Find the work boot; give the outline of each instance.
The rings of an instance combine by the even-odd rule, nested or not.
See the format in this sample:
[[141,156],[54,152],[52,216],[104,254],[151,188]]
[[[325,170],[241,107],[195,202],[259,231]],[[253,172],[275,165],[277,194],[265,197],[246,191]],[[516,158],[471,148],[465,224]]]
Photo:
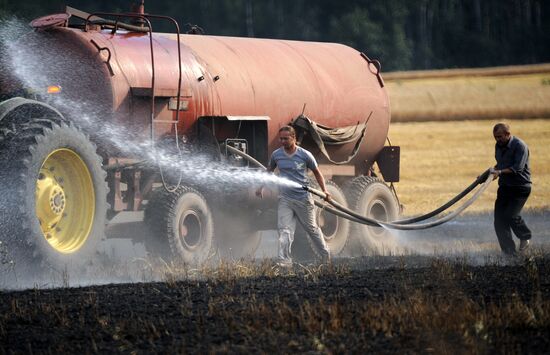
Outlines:
[[520,241],[519,250],[521,252],[525,251],[529,246],[530,244],[530,240],[526,239],[527,240],[522,240]]

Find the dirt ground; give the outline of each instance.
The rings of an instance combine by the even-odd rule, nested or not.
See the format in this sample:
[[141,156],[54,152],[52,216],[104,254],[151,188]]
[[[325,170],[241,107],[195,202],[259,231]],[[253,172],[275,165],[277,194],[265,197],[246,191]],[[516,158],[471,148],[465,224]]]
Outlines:
[[0,293],[0,353],[217,353],[234,352],[277,353],[301,352],[318,353],[348,352],[437,353],[546,353],[550,346],[550,257],[546,254],[510,260],[500,260],[481,266],[471,265],[461,260],[419,257],[374,257],[344,262],[338,261],[332,267],[296,266],[291,270],[273,272],[273,267],[264,265],[265,274],[251,277],[222,276],[200,280],[94,286],[79,288],[43,289]]
[[[142,258],[118,251],[110,266],[96,266],[79,275],[60,275],[36,281],[34,288],[21,291],[0,290],[0,353],[113,353],[261,352],[274,353],[304,352],[319,353],[347,352],[502,353],[548,353],[550,341],[550,212],[526,213],[525,218],[534,231],[533,245],[529,253],[513,259],[503,258],[498,252],[491,224],[491,216],[486,214],[462,217],[428,233],[402,233],[394,236],[401,247],[401,252],[351,258],[337,258],[332,266],[304,263],[287,270],[276,267],[271,258],[275,245],[272,235],[266,234],[256,260],[224,262],[200,270],[174,265],[156,269]],[[139,222],[121,221],[121,230],[132,226],[139,231]],[[10,273],[2,273],[5,282]],[[138,246],[132,252],[139,254]]]

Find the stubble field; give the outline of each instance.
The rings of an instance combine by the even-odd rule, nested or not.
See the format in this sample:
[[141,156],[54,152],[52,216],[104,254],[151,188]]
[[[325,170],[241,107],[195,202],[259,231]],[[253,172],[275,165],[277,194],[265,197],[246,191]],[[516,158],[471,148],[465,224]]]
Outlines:
[[391,99],[392,117],[393,122],[412,121],[481,119],[550,117],[550,64],[470,69],[460,69],[388,73],[384,76]]

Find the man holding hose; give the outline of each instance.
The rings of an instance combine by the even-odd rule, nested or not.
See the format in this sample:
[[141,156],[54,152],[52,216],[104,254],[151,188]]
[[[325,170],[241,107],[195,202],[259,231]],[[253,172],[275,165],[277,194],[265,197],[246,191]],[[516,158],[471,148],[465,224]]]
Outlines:
[[520,240],[519,251],[521,252],[527,249],[530,243],[531,233],[520,213],[531,192],[531,177],[529,161],[529,150],[526,144],[518,138],[511,135],[510,128],[507,124],[499,123],[493,127],[493,134],[496,141],[495,150],[495,158],[497,163],[492,172],[495,178],[499,178],[499,186],[495,203],[494,220],[494,225],[501,249],[507,255],[516,255],[516,246],[512,236],[512,231]]
[[[330,200],[330,195],[326,189],[324,178],[319,169],[316,160],[310,152],[296,145],[296,134],[294,128],[290,126],[284,126],[279,129],[279,140],[282,146],[273,152],[267,168],[268,172],[273,172],[275,168],[279,168],[280,176],[297,183],[300,187],[288,187],[284,186],[280,188],[278,207],[278,229],[279,237],[278,252],[279,266],[292,266],[291,249],[297,221],[300,223],[312,241],[314,246],[322,258],[323,262],[328,262],[330,258],[330,253],[321,230],[316,224],[313,199],[310,194],[300,186],[309,184],[307,174],[308,168],[312,171],[321,189],[327,196],[326,201]],[[262,197],[262,186],[257,191],[257,196]]]

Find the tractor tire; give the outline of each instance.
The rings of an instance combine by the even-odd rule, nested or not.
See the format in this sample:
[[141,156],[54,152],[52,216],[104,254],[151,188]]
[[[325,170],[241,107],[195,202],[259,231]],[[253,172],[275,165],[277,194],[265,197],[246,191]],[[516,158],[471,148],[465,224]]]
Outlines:
[[[352,210],[364,216],[382,221],[393,221],[397,219],[399,212],[398,202],[389,187],[383,182],[377,178],[366,176],[359,176],[346,183],[345,190],[349,205]],[[378,254],[383,253],[384,249],[393,245],[395,241],[392,233],[384,228],[369,226],[353,222],[350,229],[349,247],[346,248],[349,253],[355,256],[358,250],[362,251],[362,255],[369,254]]]
[[171,193],[161,188],[154,192],[147,206],[144,219],[153,234],[144,244],[150,254],[180,263],[197,265],[201,265],[212,255],[214,248],[214,231],[212,213],[204,197],[196,190],[187,186],[180,186],[175,192]]
[[[341,254],[347,244],[350,233],[350,221],[341,217],[336,216],[318,207],[315,207],[316,222],[321,229],[326,242],[332,257]],[[300,260],[307,260],[320,257],[312,242],[301,226],[297,223],[296,233],[292,249],[293,256]],[[347,199],[342,189],[334,182],[326,179],[325,184],[328,191],[334,200],[346,207],[348,206]],[[327,204],[321,198],[314,196],[314,200]],[[318,189],[316,182],[311,184]]]
[[4,223],[0,227],[0,235],[13,256],[14,263],[24,269],[42,270],[45,266],[56,269],[73,269],[82,265],[93,257],[97,251],[97,243],[104,237],[107,209],[107,192],[106,174],[102,167],[102,158],[97,155],[95,146],[82,131],[58,117],[21,120],[17,123],[15,130],[2,130],[0,158],[2,165],[1,178],[3,201],[1,206]]

